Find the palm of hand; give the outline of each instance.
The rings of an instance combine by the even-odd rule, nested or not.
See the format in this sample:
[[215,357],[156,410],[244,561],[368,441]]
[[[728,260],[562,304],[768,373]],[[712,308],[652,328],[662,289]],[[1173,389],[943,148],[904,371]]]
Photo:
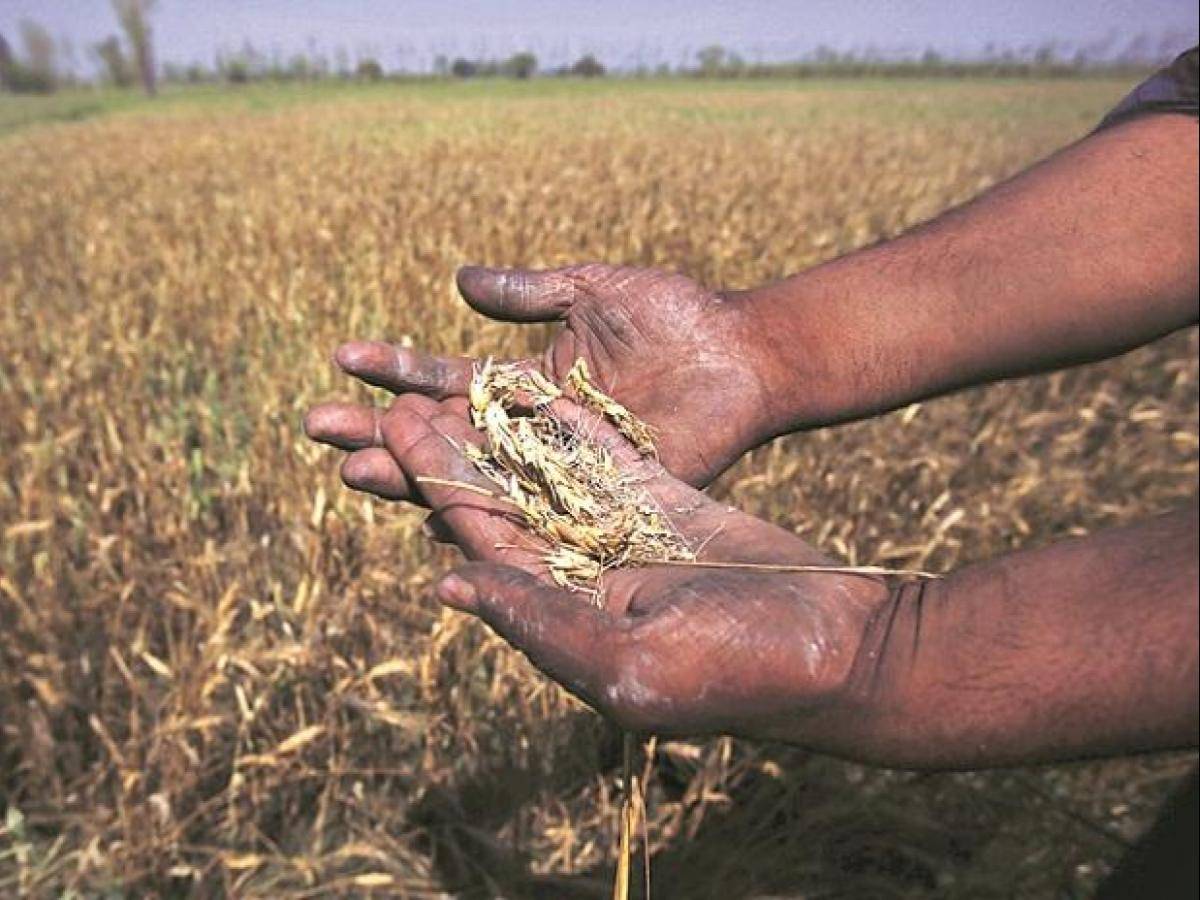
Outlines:
[[[841,576],[660,566],[614,571],[605,577],[600,610],[548,583],[538,545],[504,505],[466,489],[422,480],[429,478],[489,486],[458,449],[479,437],[466,420],[462,400],[439,402],[411,395],[399,399],[381,422],[382,438],[410,481],[417,485],[448,535],[482,565],[466,566],[444,584],[440,595],[451,605],[478,614],[546,672],[626,728],[667,733],[722,731],[773,737],[794,732],[797,722],[842,686],[849,672],[866,620],[886,592],[875,581]],[[826,560],[790,533],[720,505],[669,475],[657,464],[641,460],[627,446],[620,451],[623,464],[640,466],[639,479],[689,542],[704,545],[703,560],[796,565],[822,564]]]
[[565,327],[544,356],[543,369],[560,382],[577,358],[585,359],[599,385],[655,429],[661,458],[668,471],[687,482],[702,487],[765,437],[766,399],[761,381],[755,375],[736,302],[705,290],[685,276],[652,270],[595,265],[572,268],[556,273],[557,287],[545,283],[540,290],[565,306]]

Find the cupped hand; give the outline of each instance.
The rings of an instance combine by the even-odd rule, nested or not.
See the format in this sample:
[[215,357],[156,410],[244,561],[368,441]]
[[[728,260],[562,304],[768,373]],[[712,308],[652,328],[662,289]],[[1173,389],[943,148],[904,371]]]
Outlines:
[[[541,359],[529,362],[560,383],[577,358],[584,359],[598,385],[654,428],[663,465],[677,478],[703,487],[743,453],[775,434],[770,400],[762,379],[761,345],[737,295],[710,292],[685,276],[649,269],[590,264],[545,271],[508,270],[467,267],[458,272],[459,291],[474,309],[492,318],[515,322],[562,321],[563,327]],[[463,357],[437,357],[377,341],[347,343],[336,351],[337,362],[345,371],[369,383],[399,393],[415,392],[440,400],[467,392],[473,361]],[[356,430],[370,415],[361,411],[343,423],[345,407],[318,407],[310,433],[318,439],[355,451],[371,449],[371,437]],[[368,454],[366,463],[350,463],[350,472],[383,464]],[[389,482],[379,493],[392,499],[403,498]]]
[[[886,603],[887,589],[877,580],[845,575],[658,565],[607,572],[596,603],[587,594],[559,589],[545,575],[540,541],[524,528],[507,503],[484,495],[493,487],[460,452],[463,444],[481,439],[466,419],[464,402],[405,395],[377,420],[379,438],[411,493],[432,509],[437,533],[456,542],[471,560],[441,581],[436,592],[446,605],[478,616],[555,680],[627,729],[663,733],[730,733],[819,744],[822,711],[842,698],[868,623]],[[724,506],[669,475],[659,464],[641,458],[613,431],[599,431],[622,466],[638,468],[634,475],[704,561],[781,565],[822,565],[830,562],[791,533]],[[451,485],[445,481],[475,485],[477,490]]]

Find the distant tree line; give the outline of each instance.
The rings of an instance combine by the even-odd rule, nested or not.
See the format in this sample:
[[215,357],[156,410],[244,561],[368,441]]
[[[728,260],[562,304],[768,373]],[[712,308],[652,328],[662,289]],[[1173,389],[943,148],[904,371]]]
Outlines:
[[[110,0],[124,41],[114,33],[95,43],[89,49],[107,81],[118,87],[127,87],[140,83],[147,94],[153,96],[157,88],[158,68],[155,63],[149,15],[156,0]],[[67,42],[56,42],[42,25],[25,18],[19,24],[23,53],[20,57],[0,34],[0,87],[19,93],[49,93],[64,85],[74,84],[77,80],[73,74],[74,50]]]
[[34,21],[24,20],[19,24],[23,54],[20,58],[0,34],[0,80],[5,88],[15,92],[32,93],[47,93],[54,90],[58,83],[57,64],[58,46],[46,30]]
[[[1048,78],[1145,70],[1152,63],[1145,56],[1123,55],[1113,58],[1095,58],[1086,51],[1065,52],[1058,44],[1051,42],[1019,52],[1011,50],[990,50],[977,57],[968,59],[946,57],[931,47],[918,57],[897,59],[867,52],[840,52],[823,45],[801,60],[767,63],[746,61],[742,56],[719,45],[706,46],[695,54],[695,65],[674,70],[676,74],[692,77],[730,79],[745,78],[896,77],[1015,77]],[[1145,38],[1136,38],[1131,44],[1145,43]]]
[[374,56],[362,56],[352,63],[349,54],[340,49],[332,58],[320,52],[296,53],[286,56],[265,54],[248,41],[235,51],[218,52],[211,69],[195,62],[186,66],[168,62],[161,68],[164,82],[176,84],[274,82],[279,83],[320,81],[329,79],[371,82],[397,78],[432,78],[454,79],[499,78],[525,80],[540,76],[595,78],[608,74],[606,68],[593,54],[585,54],[569,66],[541,69],[537,58],[532,52],[521,51],[504,58],[472,58],[438,55],[434,57],[431,73],[413,73],[400,70],[387,71]]
[[[387,70],[375,55],[365,54],[354,58],[342,47],[330,56],[311,46],[307,52],[265,54],[247,40],[239,49],[218,51],[212,64],[166,62],[159,65],[154,56],[150,17],[155,0],[111,0],[119,30],[87,48],[104,82],[123,89],[139,85],[152,96],[160,80],[172,84],[279,82],[309,82],[334,79],[375,82],[391,78],[483,79],[498,78],[525,80],[537,77],[601,78],[614,74],[596,55],[588,52],[569,64],[542,69],[536,55],[526,49],[502,58],[435,55],[430,70],[419,73],[398,69]],[[1060,77],[1142,70],[1167,55],[1167,46],[1194,40],[1191,36],[1170,35],[1156,44],[1143,34],[1134,36],[1124,51],[1114,56],[1100,50],[1077,50],[1052,42],[1018,51],[992,49],[970,59],[946,57],[931,48],[918,56],[898,58],[870,52],[845,52],[822,46],[796,60],[780,62],[749,61],[735,50],[716,44],[704,47],[677,65],[636,66],[619,71],[620,76],[740,79],[843,77]],[[0,86],[15,92],[50,92],[60,85],[75,83],[72,47],[58,43],[37,23],[26,19],[19,24],[20,53],[0,35]]]
[[[479,78],[494,77],[527,79],[539,74],[538,60],[533,53],[524,50],[505,59],[470,59],[460,56],[451,60],[445,55],[434,57],[433,72],[435,76],[462,78]],[[607,75],[607,69],[593,54],[587,53],[573,63],[540,71],[543,76],[597,78]]]

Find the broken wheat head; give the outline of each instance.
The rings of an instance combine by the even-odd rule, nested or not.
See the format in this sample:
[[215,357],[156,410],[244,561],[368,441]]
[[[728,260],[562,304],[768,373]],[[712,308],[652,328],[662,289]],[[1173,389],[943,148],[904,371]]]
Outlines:
[[[550,576],[562,587],[596,593],[602,574],[609,569],[663,561],[691,561],[696,555],[635,477],[622,470],[606,447],[579,428],[570,427],[553,413],[550,404],[564,395],[561,389],[537,371],[514,364],[497,364],[489,360],[475,370],[469,392],[472,422],[488,439],[485,447],[466,445],[464,452],[520,514],[530,529],[550,545],[543,556]],[[592,384],[586,363],[579,358],[565,378],[577,402],[615,426],[645,457],[655,455],[651,429]],[[514,415],[516,407],[532,409],[533,415]]]

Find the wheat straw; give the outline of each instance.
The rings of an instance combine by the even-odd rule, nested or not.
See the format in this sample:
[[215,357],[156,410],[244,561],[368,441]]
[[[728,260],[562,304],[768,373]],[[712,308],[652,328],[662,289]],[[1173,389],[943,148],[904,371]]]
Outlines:
[[941,574],[914,569],[893,568],[869,565],[856,566],[846,565],[817,565],[761,563],[703,560],[637,560],[640,565],[656,565],[789,573],[813,573],[836,574],[870,577],[895,577],[934,580],[943,578]]

